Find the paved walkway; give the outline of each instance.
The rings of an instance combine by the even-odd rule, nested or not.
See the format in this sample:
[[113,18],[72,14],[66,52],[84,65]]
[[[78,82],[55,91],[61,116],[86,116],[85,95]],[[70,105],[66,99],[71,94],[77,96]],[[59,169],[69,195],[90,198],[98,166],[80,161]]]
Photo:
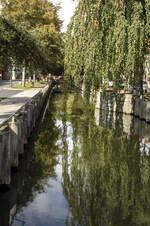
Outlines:
[[24,90],[18,89],[7,88],[3,88],[1,89],[0,87],[0,98],[6,97],[4,98],[9,98],[13,96],[22,92],[24,92]]
[[9,99],[6,99],[0,102],[0,126],[6,120],[13,114],[23,106],[26,102],[37,94],[42,88],[34,88],[26,90],[19,90],[9,89],[8,88],[0,90],[0,97],[6,97]]
[[5,87],[10,87],[11,84],[11,82],[13,86],[19,84],[21,84],[21,80],[12,80],[10,83],[10,80],[0,80],[0,89],[4,88]]

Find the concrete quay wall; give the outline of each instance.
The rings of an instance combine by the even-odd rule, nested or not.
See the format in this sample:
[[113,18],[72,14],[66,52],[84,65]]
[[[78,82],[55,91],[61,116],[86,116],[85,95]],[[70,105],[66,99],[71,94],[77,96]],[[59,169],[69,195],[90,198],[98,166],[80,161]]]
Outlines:
[[47,86],[43,88],[35,95],[20,107],[15,113],[13,112],[11,116],[9,116],[8,122],[6,119],[4,123],[0,125],[0,185],[9,185],[11,182],[11,171],[12,167],[13,167],[17,168],[19,164],[19,156],[24,154],[24,145],[28,143],[28,139],[31,135],[32,132],[35,127],[35,126],[38,121],[39,116],[42,110],[47,97],[52,89],[48,84]]
[[150,102],[144,99],[144,97],[139,95],[135,95],[131,93],[123,93],[116,96],[115,95],[112,91],[106,91],[105,93],[100,90],[101,91],[97,92],[96,99],[96,108],[112,112],[124,113],[125,114],[134,115],[140,118],[140,119],[144,119],[146,122],[150,122]]

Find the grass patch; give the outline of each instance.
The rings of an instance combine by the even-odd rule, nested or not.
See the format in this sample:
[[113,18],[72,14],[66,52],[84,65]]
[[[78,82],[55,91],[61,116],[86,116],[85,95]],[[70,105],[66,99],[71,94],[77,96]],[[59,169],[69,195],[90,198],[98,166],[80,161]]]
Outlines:
[[0,102],[6,99],[7,98],[0,98]]
[[36,87],[41,87],[41,83],[39,82],[35,82],[34,87],[33,87],[31,83],[29,83],[29,82],[25,84],[25,87],[21,87],[23,86],[20,84],[13,86],[12,88],[18,89],[22,89],[25,90],[30,89]]

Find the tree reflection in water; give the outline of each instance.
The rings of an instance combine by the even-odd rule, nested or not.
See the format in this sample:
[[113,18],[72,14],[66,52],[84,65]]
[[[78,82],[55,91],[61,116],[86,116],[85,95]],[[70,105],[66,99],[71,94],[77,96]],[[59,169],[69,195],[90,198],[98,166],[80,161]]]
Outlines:
[[66,217],[66,225],[97,226],[124,226],[128,225],[135,226],[146,226],[150,225],[150,157],[149,152],[144,151],[144,146],[141,153],[140,135],[134,135],[132,131],[129,136],[123,132],[118,122],[115,129],[111,129],[96,125],[93,110],[85,104],[82,98],[78,94],[61,94],[53,95],[44,120],[42,124],[38,139],[36,143],[34,157],[29,169],[26,174],[23,190],[18,198],[19,202],[18,209],[25,206],[35,198],[36,194],[44,192],[45,186],[50,186],[49,179],[52,178],[57,180],[55,166],[62,161],[62,183],[63,193],[68,203],[71,217]]
[[[35,198],[37,194],[45,192],[45,190],[46,186],[50,186],[49,182],[49,178],[57,179],[57,176],[55,172],[55,166],[56,166],[58,162],[57,158],[59,149],[57,143],[58,137],[60,132],[59,129],[55,125],[56,122],[52,115],[53,113],[51,110],[51,105],[49,105],[49,106],[46,113],[46,117],[45,117],[40,129],[37,141],[36,141],[35,145],[33,158],[28,169],[24,178],[24,184],[22,190],[22,191],[18,196],[18,210],[19,208],[27,206],[29,202],[31,203]],[[55,111],[55,106],[53,106],[53,111]]]
[[[111,225],[115,226],[128,225],[150,225],[150,155],[140,151],[140,141],[139,137],[133,134],[129,136],[120,129],[113,129],[103,128],[95,124],[95,120],[92,112],[83,103],[79,96],[71,95],[67,99],[65,98],[67,116],[62,118],[64,128],[63,139],[64,148],[63,157],[63,180],[62,184],[64,194],[69,204],[70,209],[72,213],[72,225]],[[72,150],[69,150],[67,143],[68,136],[66,126],[66,119],[71,123],[72,129],[72,133],[71,137],[73,141],[73,146]]]

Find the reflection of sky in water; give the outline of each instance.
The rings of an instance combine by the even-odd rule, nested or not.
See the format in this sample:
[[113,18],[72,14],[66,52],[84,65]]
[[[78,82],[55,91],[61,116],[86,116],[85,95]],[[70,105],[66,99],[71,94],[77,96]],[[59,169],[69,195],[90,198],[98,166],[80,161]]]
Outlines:
[[[66,218],[70,218],[71,214],[68,210],[68,205],[63,195],[61,184],[62,180],[62,168],[61,164],[62,160],[61,156],[58,156],[59,160],[59,164],[55,167],[55,171],[57,175],[57,180],[49,179],[49,183],[50,187],[46,187],[46,193],[42,193],[37,195],[33,202],[31,203],[26,207],[21,209],[21,212],[16,215],[15,217],[13,226],[18,226],[22,225],[27,226],[50,226],[48,225],[56,226],[60,226],[66,225]],[[67,132],[67,139],[66,139],[68,146],[68,150],[70,150],[69,162],[71,163],[71,155],[73,148],[72,133],[73,135],[72,127],[70,122],[66,122]],[[63,130],[63,124],[61,120],[56,120],[56,122],[55,126]],[[56,144],[60,147],[59,148],[63,147],[62,139],[61,135]],[[22,223],[20,222],[24,222],[24,224]]]
[[150,154],[150,142],[145,142],[144,138],[140,143],[140,149],[141,153],[148,155]]
[[[66,122],[67,132],[67,139],[66,139],[68,146],[68,150],[72,151],[73,149],[73,143],[72,136],[73,132],[71,123],[70,122]],[[56,120],[56,124],[55,124],[57,128],[61,128],[63,131],[63,124],[61,120]],[[62,139],[61,135],[60,138],[57,142],[58,145],[63,147]]]
[[[71,165],[72,161],[73,147],[73,130],[72,126],[70,122],[65,122],[66,124],[66,138],[68,157],[68,174],[71,175]],[[56,120],[56,124],[54,125],[58,128],[61,128],[63,132],[63,124],[61,120]],[[60,139],[57,141],[57,145],[59,145],[59,147],[63,147],[62,135],[61,137],[60,135]],[[78,146],[79,149],[80,144],[78,143],[80,143],[78,140],[76,145]],[[81,157],[81,152],[79,152],[79,157]],[[61,155],[60,157],[60,163],[61,161]]]
[[[70,167],[69,167],[71,164],[72,159],[73,147],[73,131],[72,126],[70,122],[65,122],[66,124],[66,129],[67,127],[66,134],[66,138],[67,148],[69,152],[67,153],[69,154],[68,157],[68,170],[70,173]],[[63,132],[63,124],[61,120],[56,120],[56,124],[54,125],[58,128],[61,128]],[[57,145],[59,145],[59,147],[63,147],[62,135],[61,137],[60,135],[60,139],[57,141]]]
[[[111,130],[100,130],[98,134],[101,137],[95,137],[96,133],[92,134],[94,132],[93,123],[86,124],[83,119],[78,123],[81,123],[77,131],[78,125],[74,124],[73,118],[70,123],[68,117],[63,117],[65,113],[61,112],[62,120],[56,120],[55,125],[59,134],[56,142],[58,153],[57,159],[59,163],[55,168],[57,176],[57,181],[49,177],[48,186],[45,185],[45,193],[37,194],[34,200],[25,207],[21,209],[19,213],[15,216],[15,220],[13,226],[61,226],[66,225],[67,220],[69,221],[68,225],[71,225],[71,220],[76,220],[74,225],[111,225],[140,225],[140,222],[132,224],[135,220],[135,215],[137,213],[138,204],[143,212],[142,220],[140,214],[138,217],[144,222],[143,218],[149,214],[149,204],[145,200],[149,200],[149,196],[143,184],[139,184],[139,177],[144,178],[147,172],[149,176],[149,171],[144,171],[149,164],[150,148],[149,135],[142,134],[143,130],[139,129],[142,124],[138,122],[134,132],[137,132],[138,136],[133,151],[130,156],[128,149],[133,148],[131,128],[132,117],[128,116],[122,116],[121,124],[115,122],[116,118],[111,118],[109,114],[107,118],[104,113],[104,118],[97,120],[97,124],[107,128],[111,128]],[[100,139],[101,142],[96,143],[95,150],[92,155],[87,157],[91,150],[89,146],[85,146],[85,150],[80,149],[86,140],[91,138],[95,145],[95,139]],[[62,183],[64,187],[64,193],[69,203],[72,216],[69,210],[68,204],[63,194],[62,187]],[[90,125],[90,136],[86,136],[87,134],[86,125]],[[115,127],[124,132],[120,134],[114,132]],[[118,141],[121,146],[121,152],[118,148],[114,141]],[[111,224],[110,222],[114,216],[115,224]],[[133,221],[132,223],[127,213],[134,215],[130,217]],[[140,155],[140,162],[136,154]],[[104,144],[107,150],[102,149]],[[85,161],[85,165],[82,166],[82,161]],[[63,164],[63,178],[62,175],[62,162]],[[143,196],[145,203],[143,209]],[[96,220],[98,220],[99,224],[95,224]],[[104,139],[107,134],[108,140]],[[80,223],[81,217],[84,220]],[[83,132],[82,129],[82,121],[83,122]],[[101,145],[102,143],[102,148],[98,149]],[[138,161],[143,164],[137,164]],[[145,206],[148,207],[145,212]],[[140,148],[141,154],[139,151],[139,144]],[[89,161],[93,161],[92,165]],[[77,116],[76,120],[80,119]],[[67,118],[68,122],[64,121]],[[91,223],[87,224],[88,220]],[[97,114],[98,118],[101,116]],[[139,136],[139,130],[141,133]],[[141,189],[142,185],[144,189]],[[120,141],[117,136],[119,136]],[[133,164],[133,169],[131,164]],[[21,223],[21,221],[26,223]],[[147,224],[142,224],[147,226]]]
[[14,225],[16,226],[20,226],[21,222],[19,221],[23,221],[26,223],[21,225],[30,226],[47,226],[51,225],[53,226],[66,225],[65,221],[67,217],[70,217],[70,213],[68,211],[68,206],[66,201],[62,193],[61,181],[62,175],[62,169],[61,165],[57,165],[56,168],[57,177],[57,181],[49,179],[49,182],[50,188],[47,187],[46,191],[48,191],[46,193],[38,194],[34,201],[27,206],[27,207],[22,209],[20,214],[19,212],[15,217]]

